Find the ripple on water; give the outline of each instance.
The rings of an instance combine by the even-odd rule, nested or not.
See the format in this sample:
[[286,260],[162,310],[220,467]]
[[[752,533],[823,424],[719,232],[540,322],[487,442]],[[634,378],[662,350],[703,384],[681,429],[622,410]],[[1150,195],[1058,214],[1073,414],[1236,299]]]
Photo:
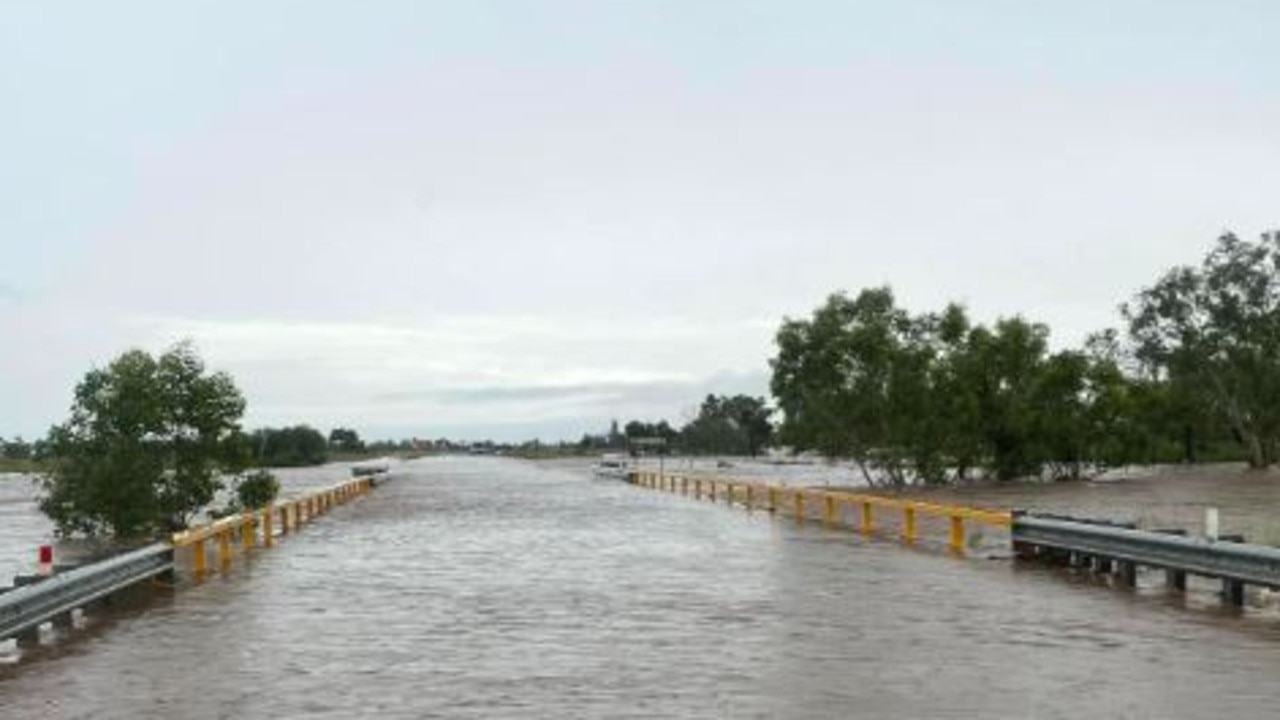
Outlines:
[[120,619],[107,631],[55,645],[36,664],[0,669],[0,717],[27,717],[62,716],[143,717],[225,717],[237,714],[337,717],[986,717],[1202,717],[1210,713],[1258,716],[1280,699],[1271,687],[1280,644],[1268,622],[1173,607],[1159,598],[1072,583],[1058,572],[1014,570],[1008,563],[953,558],[703,503],[593,480],[578,472],[497,459],[437,459],[410,463],[397,479],[217,577]]

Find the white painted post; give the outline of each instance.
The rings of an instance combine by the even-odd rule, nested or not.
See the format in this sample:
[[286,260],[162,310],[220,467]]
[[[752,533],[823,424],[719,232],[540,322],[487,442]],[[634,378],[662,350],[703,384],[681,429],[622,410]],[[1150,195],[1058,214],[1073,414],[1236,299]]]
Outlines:
[[1219,512],[1217,507],[1210,507],[1205,509],[1205,538],[1210,541],[1216,541],[1219,536]]

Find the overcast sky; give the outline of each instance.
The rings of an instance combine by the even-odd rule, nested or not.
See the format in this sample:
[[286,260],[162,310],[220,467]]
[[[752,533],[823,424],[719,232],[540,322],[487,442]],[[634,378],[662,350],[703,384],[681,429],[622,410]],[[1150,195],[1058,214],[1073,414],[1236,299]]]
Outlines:
[[1050,324],[1059,347],[1117,321],[1116,305],[1171,264],[1195,262],[1224,228],[1251,236],[1280,224],[1280,2],[1183,1],[579,2],[12,2],[0,2],[0,435],[38,436],[65,417],[76,380],[133,345],[154,351],[191,337],[211,367],[231,372],[249,400],[246,424],[351,425],[367,436],[574,437],[619,418],[684,420],[706,391],[766,394],[773,334],[783,316],[805,316],[831,292],[888,283],[913,311],[961,300],[980,321],[1017,313]]

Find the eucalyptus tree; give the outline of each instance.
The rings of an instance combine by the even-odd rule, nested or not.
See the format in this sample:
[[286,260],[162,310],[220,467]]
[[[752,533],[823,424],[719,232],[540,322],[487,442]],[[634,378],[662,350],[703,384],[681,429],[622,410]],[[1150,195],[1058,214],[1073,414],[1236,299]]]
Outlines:
[[783,415],[781,440],[799,450],[814,449],[829,457],[849,457],[858,463],[868,483],[875,483],[878,479],[872,472],[877,452],[892,445],[890,388],[893,368],[900,353],[900,333],[909,322],[907,314],[895,306],[892,291],[886,287],[863,290],[854,300],[842,293],[834,294],[806,320],[786,319],[775,337],[778,353],[770,362],[773,372],[770,386]]
[[1225,422],[1246,449],[1249,464],[1258,469],[1276,463],[1280,435],[1280,234],[1270,233],[1256,242],[1243,241],[1232,234],[1224,234],[1198,267],[1182,266],[1167,272],[1122,308],[1139,357],[1153,377],[1166,379],[1192,402],[1200,404]]
[[961,380],[975,396],[977,426],[983,450],[982,459],[987,471],[1002,479],[1039,474],[1044,451],[1036,445],[1040,439],[1036,427],[1040,399],[1035,394],[1047,351],[1048,327],[1016,317],[998,320],[994,327],[977,326],[970,331],[967,350],[963,359]]

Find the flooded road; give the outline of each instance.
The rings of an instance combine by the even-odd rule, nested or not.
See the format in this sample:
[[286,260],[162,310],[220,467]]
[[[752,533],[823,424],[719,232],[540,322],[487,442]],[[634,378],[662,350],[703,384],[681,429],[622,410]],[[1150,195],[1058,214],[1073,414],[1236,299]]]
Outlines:
[[592,479],[576,468],[499,459],[441,458],[404,463],[391,481],[211,579],[93,622],[88,630],[35,650],[20,663],[0,667],[0,718],[266,717],[775,717],[1186,718],[1269,715],[1280,697],[1280,622],[1266,612],[1237,615],[1199,597],[1111,590],[1059,571],[1018,568],[1006,561],[962,559],[688,499]]

